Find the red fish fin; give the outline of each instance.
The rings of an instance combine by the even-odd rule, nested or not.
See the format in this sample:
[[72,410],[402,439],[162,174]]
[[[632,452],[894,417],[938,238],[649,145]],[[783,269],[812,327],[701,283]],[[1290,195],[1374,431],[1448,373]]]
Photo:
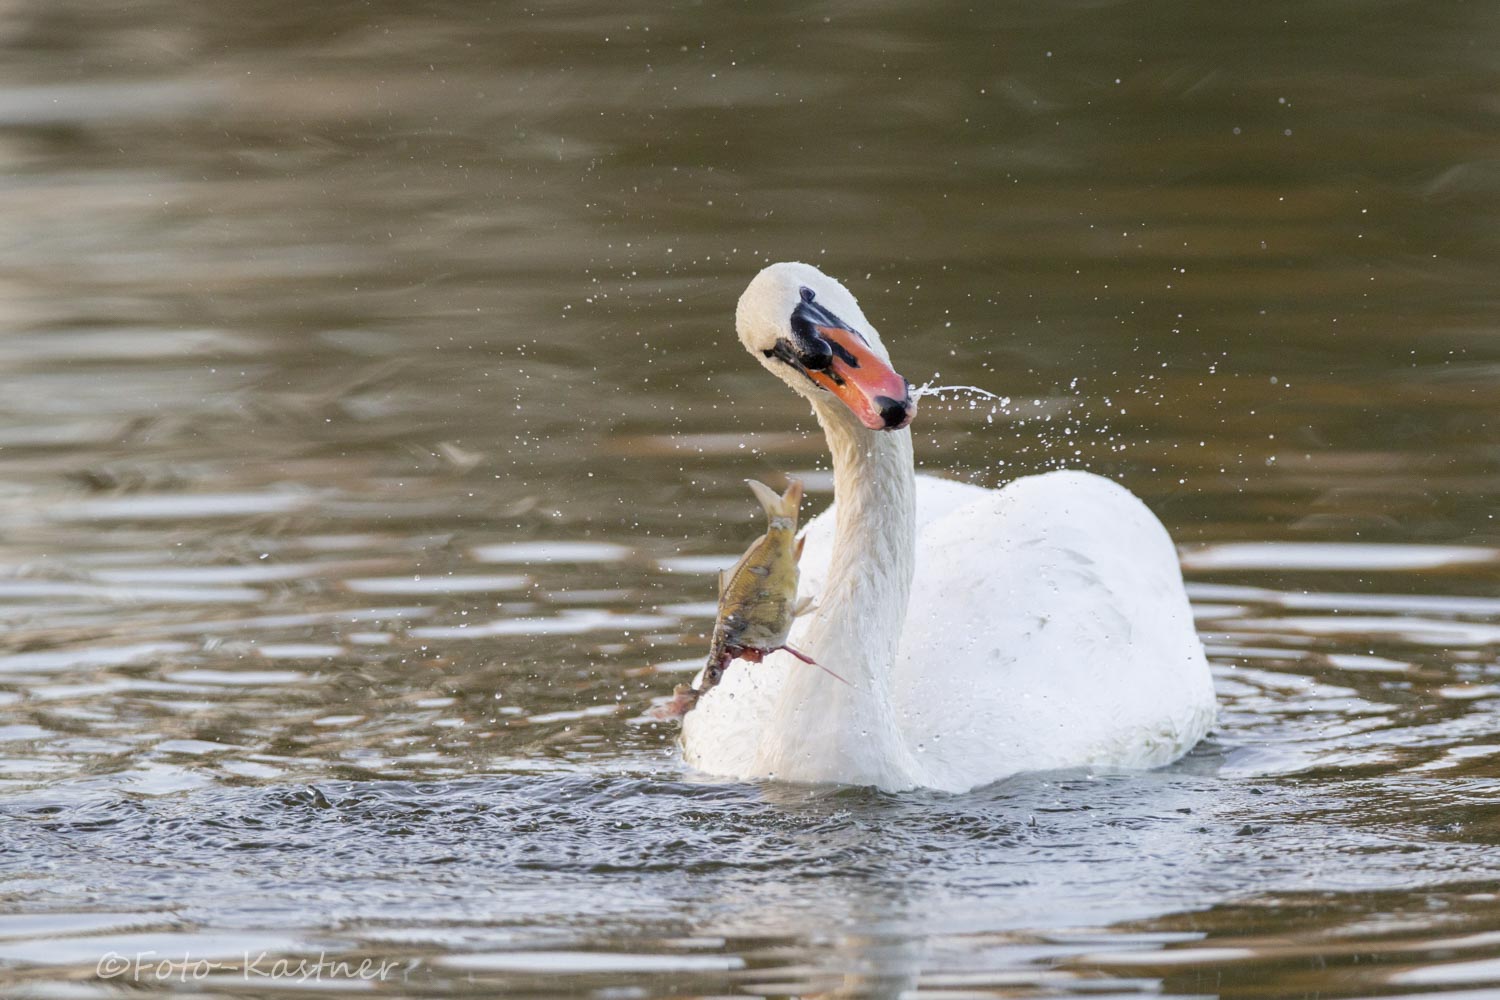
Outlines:
[[817,665],[813,659],[790,645],[784,645],[782,648],[805,663],[812,665]]
[[695,707],[701,693],[687,685],[679,684],[674,690],[672,699],[668,702],[658,706],[651,711],[651,717],[660,721],[680,720]]
[[809,665],[817,666],[826,673],[847,686],[853,687],[846,679],[830,669],[820,664],[816,663],[813,659],[790,645],[787,645],[782,647],[791,654]]

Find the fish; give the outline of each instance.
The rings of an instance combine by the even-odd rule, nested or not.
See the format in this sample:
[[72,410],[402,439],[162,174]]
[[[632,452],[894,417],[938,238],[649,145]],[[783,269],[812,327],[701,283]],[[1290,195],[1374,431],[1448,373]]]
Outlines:
[[700,688],[678,684],[671,701],[658,713],[660,718],[679,718],[696,705],[699,698],[718,683],[729,664],[736,659],[759,663],[770,653],[783,649],[807,664],[817,665],[812,658],[786,643],[794,620],[814,609],[813,597],[796,598],[799,579],[798,565],[805,539],[796,538],[803,483],[792,478],[785,493],[780,495],[761,482],[745,480],[767,513],[768,530],[753,542],[732,568],[720,573],[716,623]]

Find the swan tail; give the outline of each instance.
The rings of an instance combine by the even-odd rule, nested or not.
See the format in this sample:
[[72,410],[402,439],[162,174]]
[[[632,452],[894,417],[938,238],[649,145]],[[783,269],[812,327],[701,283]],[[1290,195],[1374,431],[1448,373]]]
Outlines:
[[800,480],[790,479],[785,493],[780,495],[764,484],[754,480],[745,480],[761,504],[769,519],[786,518],[791,519],[795,524],[803,494],[803,485]]

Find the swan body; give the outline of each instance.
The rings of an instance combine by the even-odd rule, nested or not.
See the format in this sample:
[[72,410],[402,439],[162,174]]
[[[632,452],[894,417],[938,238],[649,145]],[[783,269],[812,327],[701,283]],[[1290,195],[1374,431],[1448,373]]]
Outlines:
[[[913,473],[909,397],[902,416],[876,361],[889,361],[877,335],[845,288],[808,265],[780,264],[764,270],[741,298],[739,336],[769,369],[810,400],[834,455],[835,501],[807,525],[798,597],[816,599],[818,610],[795,624],[789,642],[849,681],[845,684],[780,652],[757,664],[734,664],[683,720],[683,753],[691,766],[726,777],[965,791],[1023,771],[1082,766],[1141,768],[1169,764],[1203,738],[1215,718],[1214,690],[1170,538],[1156,517],[1125,488],[1089,472],[1063,471],[1020,478],[997,491]],[[874,356],[820,380],[816,345],[803,351],[785,320],[809,294]],[[877,379],[872,399],[847,400],[858,379]],[[835,347],[846,335],[836,327],[816,325]],[[815,367],[798,373],[799,359]]]

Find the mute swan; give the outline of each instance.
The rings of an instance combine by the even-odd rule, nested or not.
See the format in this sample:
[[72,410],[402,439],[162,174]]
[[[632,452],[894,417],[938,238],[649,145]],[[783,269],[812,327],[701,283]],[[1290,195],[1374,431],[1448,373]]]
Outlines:
[[1087,472],[1061,471],[1018,479],[998,491],[914,473],[910,430],[915,404],[873,326],[845,286],[805,263],[779,263],[760,271],[739,300],[735,322],[743,344],[767,369],[810,401],[833,455],[835,503],[807,525],[799,595],[814,597],[817,610],[797,623],[790,641],[848,683],[777,652],[759,664],[735,663],[682,721],[682,742],[687,763],[713,775],[873,786],[891,791],[920,788],[960,792],[1024,771],[1087,765],[1138,768],[1166,765],[1203,738],[1216,716],[1213,684],[1187,600],[1173,543],[1156,517],[1122,486]]

